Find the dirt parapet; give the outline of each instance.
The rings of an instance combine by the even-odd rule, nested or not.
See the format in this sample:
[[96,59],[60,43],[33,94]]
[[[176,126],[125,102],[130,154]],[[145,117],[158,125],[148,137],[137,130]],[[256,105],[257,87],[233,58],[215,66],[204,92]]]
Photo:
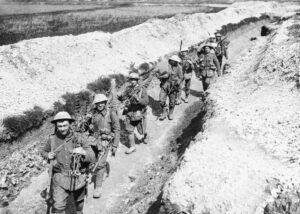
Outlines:
[[181,165],[165,186],[162,198],[168,213],[265,213],[287,213],[285,212],[297,213],[299,201],[298,189],[299,157],[297,140],[300,136],[299,127],[299,92],[297,88],[297,84],[299,61],[297,53],[299,49],[299,40],[290,38],[288,29],[294,24],[296,24],[295,20],[288,20],[282,24],[276,33],[266,38],[261,37],[254,41],[255,45],[236,62],[232,66],[229,74],[221,78],[210,91],[208,99],[208,107],[211,111],[212,118],[207,121],[205,131],[199,135],[200,139],[187,150]]
[[22,112],[36,105],[48,110],[53,102],[57,100],[66,92],[75,92],[85,87],[87,83],[92,81],[101,75],[127,72],[128,66],[132,61],[139,63],[143,61],[154,61],[161,55],[178,50],[180,41],[183,40],[184,45],[188,46],[208,37],[208,31],[211,35],[222,26],[231,23],[236,23],[248,17],[257,17],[265,13],[274,13],[278,15],[286,14],[291,8],[277,3],[256,2],[255,4],[247,3],[238,3],[216,14],[198,14],[183,16],[178,16],[164,20],[151,20],[143,24],[111,34],[99,32],[89,33],[77,36],[66,36],[34,39],[7,46],[1,46],[0,68],[2,72],[0,78],[1,101],[0,108],[0,118]]

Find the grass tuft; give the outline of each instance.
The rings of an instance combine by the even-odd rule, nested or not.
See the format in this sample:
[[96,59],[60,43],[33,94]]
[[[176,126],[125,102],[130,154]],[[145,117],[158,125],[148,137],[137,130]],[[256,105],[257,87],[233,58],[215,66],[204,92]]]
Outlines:
[[300,36],[300,24],[296,23],[298,24],[294,24],[288,27],[289,35],[295,37],[293,38],[298,38],[299,40]]
[[113,74],[108,76],[110,77],[108,78],[115,79],[116,83],[116,87],[118,88],[122,86],[126,81],[126,77],[122,74]]
[[15,139],[16,138],[21,136],[27,132],[28,131],[34,128],[38,128],[42,125],[44,117],[44,113],[42,108],[35,106],[32,110],[26,111],[21,115],[11,116],[4,119],[3,122],[4,127],[10,132],[11,137]]
[[42,108],[37,106],[33,106],[35,107],[32,110],[26,111],[23,113],[26,115],[27,119],[30,124],[30,127],[26,128],[38,128],[42,125],[44,117],[44,112]]
[[110,90],[111,86],[111,79],[107,77],[101,77],[99,78],[95,81],[91,83],[90,82],[87,86],[87,88],[95,93],[105,93]]

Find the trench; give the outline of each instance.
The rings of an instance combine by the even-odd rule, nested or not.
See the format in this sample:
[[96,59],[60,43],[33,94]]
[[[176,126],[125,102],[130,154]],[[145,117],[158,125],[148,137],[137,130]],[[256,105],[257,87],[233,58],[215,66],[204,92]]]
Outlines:
[[[120,209],[113,209],[111,213],[135,213],[158,214],[167,214],[171,211],[164,208],[163,193],[163,189],[165,184],[177,169],[180,166],[183,155],[188,147],[195,142],[196,137],[200,136],[204,128],[204,124],[209,116],[206,113],[206,103],[204,99],[203,101],[197,101],[188,109],[186,109],[180,121],[181,124],[174,128],[173,132],[173,136],[175,139],[170,138],[167,151],[163,158],[159,160],[150,167],[146,174],[141,175],[139,180],[131,190],[127,196],[122,199],[127,199],[127,204],[121,203],[116,205],[124,208]],[[232,55],[232,61],[240,55],[243,51],[247,51],[252,44],[250,38],[254,36],[260,37],[260,30],[263,25],[271,23],[272,21],[268,19],[264,19],[253,23],[252,22],[239,26],[230,32],[228,35],[232,45],[230,46]],[[193,96],[200,98],[200,91],[193,91]],[[159,173],[161,176],[154,176]]]
[[[189,146],[190,144],[194,142],[196,135],[203,131],[204,118],[206,113],[206,111],[201,110],[191,121],[189,125],[185,128],[183,129],[182,134],[178,137],[176,138],[175,143],[176,148],[177,146],[177,151],[176,151],[178,158],[179,161],[185,152],[185,151]],[[148,209],[146,213],[147,214],[168,214],[163,205],[164,205],[162,198],[163,192],[161,191],[157,198],[158,199],[154,202],[152,204]],[[175,165],[179,163],[180,165],[180,162],[176,162],[178,163],[174,163]]]
[[[150,196],[152,198],[142,205],[144,211],[143,213],[151,214],[152,213],[165,214],[166,212],[163,207],[162,198],[162,190],[165,183],[176,170],[180,162],[182,156],[191,143],[195,140],[196,135],[203,130],[203,126],[205,114],[205,102],[199,101],[200,97],[200,92],[192,89],[191,95],[198,99],[183,111],[181,116],[178,122],[172,130],[173,134],[168,140],[167,152],[160,160],[156,160],[150,172],[137,177],[137,180],[149,181],[151,186],[155,186],[155,190],[146,195],[145,199]],[[257,28],[268,21],[263,20],[255,24],[246,25],[241,27],[231,34],[234,40],[235,38],[235,42],[239,42],[239,46],[232,48],[232,53],[237,54],[244,48],[252,44],[249,41],[250,35],[245,36],[248,32],[249,28],[253,32],[258,32]],[[129,194],[132,195],[132,202],[128,205],[135,205],[140,201],[141,197],[136,197],[135,193],[141,190],[141,183],[136,182],[136,186],[140,186],[137,188],[133,187],[132,191],[130,190]],[[153,174],[159,171],[163,174],[158,180],[153,179]],[[125,212],[104,212],[102,213],[127,213]],[[241,40],[240,37],[246,37],[245,41]],[[115,207],[119,207],[120,203],[113,206]],[[120,165],[117,170],[121,170]],[[142,189],[148,187],[144,185]],[[127,163],[131,163],[128,159]],[[152,111],[157,110],[153,108]]]

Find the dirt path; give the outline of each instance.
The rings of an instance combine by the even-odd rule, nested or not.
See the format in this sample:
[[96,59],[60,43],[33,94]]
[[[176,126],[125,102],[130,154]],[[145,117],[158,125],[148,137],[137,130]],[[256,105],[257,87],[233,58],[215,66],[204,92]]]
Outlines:
[[[86,213],[105,214],[103,213],[117,213],[114,208],[114,206],[122,204],[117,199],[121,198],[122,195],[131,194],[130,189],[138,182],[136,181],[130,182],[129,176],[136,178],[143,175],[143,171],[152,163],[160,160],[160,157],[165,153],[165,149],[171,144],[166,140],[179,133],[172,133],[172,130],[181,130],[186,127],[190,120],[199,113],[201,106],[196,110],[191,111],[192,114],[186,118],[181,118],[189,107],[191,108],[199,99],[196,92],[191,97],[191,101],[189,105],[183,104],[176,108],[174,121],[162,121],[164,122],[157,121],[155,116],[150,110],[149,115],[149,133],[156,133],[152,137],[150,145],[140,145],[138,148],[138,152],[130,156],[123,155],[124,147],[122,147],[119,153],[120,155],[118,158],[111,161],[112,165],[112,172],[111,177],[105,182],[103,196],[101,200],[94,201],[96,200],[91,199],[86,206]],[[248,49],[252,44],[249,37],[255,36],[259,36],[260,30],[260,26],[265,22],[261,22],[252,25],[243,27],[233,34],[228,37],[231,42],[229,53],[231,53],[231,58],[230,62],[234,62],[237,57],[248,51]],[[202,90],[199,81],[193,78],[192,87],[191,87],[193,91],[198,92]],[[150,95],[154,100],[158,100],[158,95],[159,89],[156,84],[156,88],[150,91]],[[122,197],[122,198],[126,204],[126,197]],[[118,166],[114,169],[113,167]],[[113,212],[109,211],[114,210]]]
[[[241,213],[245,214],[278,213],[299,213],[299,195],[288,196],[299,190],[299,166],[298,162],[299,144],[299,133],[298,128],[292,128],[299,126],[299,90],[293,90],[295,83],[292,77],[298,72],[294,67],[298,65],[295,60],[288,61],[291,57],[296,56],[299,49],[299,43],[288,37],[288,26],[293,23],[293,19],[284,22],[276,33],[268,37],[261,37],[254,41],[252,46],[243,56],[233,63],[229,74],[223,77],[211,90],[207,101],[212,117],[207,118],[205,131],[199,134],[197,140],[184,155],[183,163],[165,186],[163,198],[167,210],[176,209],[177,213],[221,213],[234,214]],[[266,204],[273,204],[275,209],[269,212],[264,211]],[[288,201],[290,209],[282,207]],[[289,78],[285,78],[287,71],[291,72]]]
[[[92,185],[89,186],[89,194],[87,202],[85,206],[85,213],[92,214],[96,214],[113,213],[109,210],[113,210],[121,197],[130,194],[130,190],[136,183],[135,181],[144,174],[144,170],[153,163],[159,161],[161,156],[164,155],[166,150],[169,146],[169,139],[175,135],[179,135],[178,130],[181,132],[199,112],[200,108],[193,110],[186,116],[185,111],[195,106],[199,100],[199,93],[202,89],[200,82],[194,78],[191,87],[193,91],[189,104],[183,104],[175,108],[175,116],[173,121],[166,120],[162,122],[156,119],[160,112],[158,100],[159,90],[158,81],[149,91],[151,103],[148,109],[148,130],[151,139],[148,145],[141,144],[137,145],[137,152],[129,156],[124,154],[126,147],[121,144],[115,158],[110,158],[111,168],[111,174],[105,181],[103,187],[103,194],[101,199],[96,200],[92,198]],[[45,205],[39,196],[39,192],[46,186],[47,180],[47,173],[45,172],[33,179],[31,185],[22,191],[19,197],[10,205],[9,209],[14,213],[43,213],[45,209]],[[229,36],[230,43],[231,63],[252,45],[248,38],[259,35],[260,25],[264,24],[262,22],[245,27],[243,27],[233,34]],[[38,210],[37,207],[44,207]],[[175,129],[177,133],[174,133]]]

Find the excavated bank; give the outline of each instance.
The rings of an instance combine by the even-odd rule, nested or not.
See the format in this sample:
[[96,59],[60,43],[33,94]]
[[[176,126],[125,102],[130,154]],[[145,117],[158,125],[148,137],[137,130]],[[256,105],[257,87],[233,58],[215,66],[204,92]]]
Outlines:
[[205,126],[204,132],[199,134],[196,141],[185,153],[182,164],[172,176],[165,186],[162,199],[166,213],[226,213],[230,214],[241,213],[299,213],[299,175],[299,140],[300,135],[299,128],[299,93],[297,86],[299,59],[299,41],[290,35],[289,29],[296,24],[299,19],[292,19],[284,22],[277,31],[267,38],[259,38],[248,52],[233,64],[229,74],[216,83],[210,91],[208,99],[208,108],[212,117],[208,117]]
[[44,109],[49,109],[54,102],[61,99],[61,95],[67,92],[75,92],[85,88],[87,83],[92,81],[100,75],[111,74],[115,72],[125,74],[131,62],[155,61],[158,57],[177,50],[181,39],[185,46],[189,46],[207,38],[223,25],[230,23],[236,23],[248,17],[258,17],[265,13],[269,13],[280,16],[294,10],[296,6],[294,8],[289,5],[270,2],[257,2],[253,3],[238,3],[216,14],[196,14],[184,16],[178,16],[164,20],[151,20],[145,23],[113,34],[100,32],[89,33],[76,36],[66,36],[34,39],[20,42],[14,45],[2,46],[0,50],[0,68],[2,72],[0,78],[1,101],[0,106],[0,120],[9,115],[19,114],[35,105],[40,106]]
[[[124,196],[120,197],[118,204],[108,213],[139,213],[156,214],[173,213],[169,210],[165,210],[163,201],[162,200],[162,189],[166,182],[181,164],[183,155],[190,144],[194,144],[196,134],[202,131],[202,125],[207,119],[211,117],[212,113],[210,109],[210,103],[199,101],[185,111],[185,116],[182,116],[184,123],[182,124],[178,124],[178,130],[175,128],[172,135],[167,139],[170,144],[164,154],[160,158],[160,159],[145,169],[142,175],[135,181],[133,181],[133,186]],[[230,42],[229,51],[233,62],[238,59],[240,54],[247,52],[249,47],[253,46],[253,42],[250,41],[250,37],[255,36],[259,37],[261,25],[262,26],[270,23],[267,21],[260,21],[256,23],[250,23],[240,26],[240,28],[231,32],[227,32],[227,35]],[[200,91],[196,91],[192,90],[192,96],[200,96]],[[193,84],[199,84],[198,80],[193,80]],[[225,25],[223,29],[227,29]]]

